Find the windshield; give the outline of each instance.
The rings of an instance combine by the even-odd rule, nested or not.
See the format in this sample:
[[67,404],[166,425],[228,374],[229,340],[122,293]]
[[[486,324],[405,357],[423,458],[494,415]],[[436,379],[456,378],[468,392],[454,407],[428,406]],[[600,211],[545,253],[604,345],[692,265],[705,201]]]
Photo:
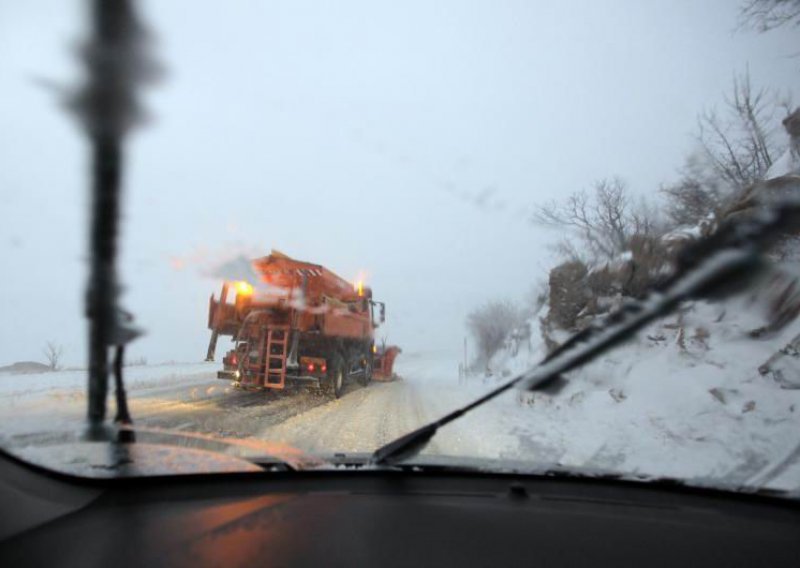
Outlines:
[[[136,443],[188,448],[226,455],[317,463],[367,456],[399,437],[456,410],[552,356],[568,339],[659,287],[681,268],[681,251],[762,210],[764,199],[800,193],[800,115],[792,100],[800,87],[797,2],[608,3],[453,2],[275,2],[211,5],[130,1],[131,12],[104,19],[92,2],[0,1],[0,196],[0,243],[3,265],[0,341],[0,447],[34,462],[55,451],[65,463],[85,445],[117,440],[99,428],[121,424],[136,432]],[[672,478],[726,488],[798,491],[800,484],[800,336],[796,232],[788,231],[762,253],[771,270],[732,293],[694,296],[623,343],[566,374],[563,388],[543,391],[511,388],[443,427],[409,462],[520,471],[549,469]]]

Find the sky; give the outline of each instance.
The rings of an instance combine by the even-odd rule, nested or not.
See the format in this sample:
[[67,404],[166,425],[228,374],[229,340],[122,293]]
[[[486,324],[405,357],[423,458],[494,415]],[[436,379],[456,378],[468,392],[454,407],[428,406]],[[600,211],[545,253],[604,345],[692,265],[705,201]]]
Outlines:
[[[129,356],[155,362],[200,360],[206,355],[208,297],[220,289],[220,282],[205,275],[215,264],[239,255],[262,256],[274,248],[295,257],[324,265],[349,280],[364,272],[376,298],[387,303],[387,322],[377,335],[410,350],[459,348],[464,338],[466,313],[489,299],[521,300],[555,261],[548,245],[560,235],[528,223],[532,207],[587,187],[600,178],[619,175],[637,195],[655,195],[660,185],[676,178],[684,156],[692,147],[698,112],[721,105],[734,75],[748,69],[754,84],[797,95],[800,82],[797,28],[762,34],[737,29],[737,3],[729,0],[536,2],[503,0],[284,2],[241,0],[230,2],[141,1],[140,12],[156,37],[155,53],[167,71],[163,82],[143,95],[151,120],[128,140],[120,266],[125,289],[123,302],[147,333],[130,347]],[[86,352],[83,300],[87,269],[88,151],[82,133],[47,84],[67,88],[79,82],[81,70],[74,51],[86,32],[84,2],[63,0],[0,0],[0,306],[0,364],[40,359],[47,340],[63,345],[65,365],[83,366]]]

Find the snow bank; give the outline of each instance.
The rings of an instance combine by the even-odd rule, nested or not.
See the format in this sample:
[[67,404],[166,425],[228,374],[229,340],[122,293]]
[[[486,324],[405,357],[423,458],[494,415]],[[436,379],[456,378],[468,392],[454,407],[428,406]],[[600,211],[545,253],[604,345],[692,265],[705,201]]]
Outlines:
[[[519,448],[506,448],[505,457],[528,458],[571,466],[595,467],[638,474],[684,478],[709,478],[735,484],[764,483],[772,488],[793,489],[800,487],[800,390],[787,390],[756,369],[800,330],[800,321],[769,340],[752,340],[746,333],[760,324],[757,314],[742,301],[724,306],[697,302],[685,316],[679,328],[674,317],[649,327],[638,338],[568,376],[569,384],[556,396],[518,392],[494,402],[493,419],[518,435]],[[542,345],[533,338],[535,344],[513,356],[506,352],[498,354],[490,364],[496,376],[517,372],[536,364],[543,356]],[[774,476],[765,474],[783,462]]]
[[800,174],[800,153],[793,143],[777,160],[775,160],[768,170],[765,176],[767,180],[786,175],[796,175]]

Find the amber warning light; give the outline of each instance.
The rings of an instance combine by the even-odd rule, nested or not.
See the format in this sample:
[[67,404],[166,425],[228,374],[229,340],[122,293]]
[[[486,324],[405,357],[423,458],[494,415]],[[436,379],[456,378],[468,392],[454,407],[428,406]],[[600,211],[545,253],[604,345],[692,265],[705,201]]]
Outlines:
[[252,295],[253,291],[253,287],[248,283],[244,281],[238,281],[234,283],[234,287],[238,295],[247,296]]

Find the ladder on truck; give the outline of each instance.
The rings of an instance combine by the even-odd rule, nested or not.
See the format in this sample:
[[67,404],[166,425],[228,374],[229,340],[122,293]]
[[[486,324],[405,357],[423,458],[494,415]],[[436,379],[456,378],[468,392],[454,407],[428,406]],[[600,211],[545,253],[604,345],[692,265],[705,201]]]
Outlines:
[[289,337],[290,335],[289,326],[274,326],[267,329],[265,348],[263,353],[264,387],[280,388],[284,387],[286,377]]

